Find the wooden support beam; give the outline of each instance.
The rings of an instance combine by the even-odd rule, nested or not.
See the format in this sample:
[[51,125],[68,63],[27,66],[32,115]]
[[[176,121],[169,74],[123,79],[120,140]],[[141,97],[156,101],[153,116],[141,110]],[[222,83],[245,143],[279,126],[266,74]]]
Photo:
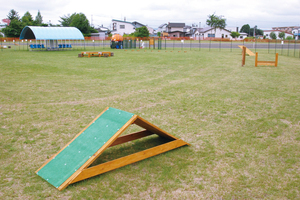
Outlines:
[[122,136],[118,138],[115,141],[111,146],[110,144],[110,147],[121,144],[134,140],[149,136],[150,135],[155,134],[151,132],[146,130],[144,130],[142,131],[130,134],[123,136]]
[[163,137],[167,138],[171,140],[174,140],[179,139],[174,136],[161,129],[154,125],[142,118],[138,116],[134,123],[139,126],[146,129],[147,130],[160,136]]
[[187,145],[189,144],[185,142],[182,140],[179,139],[172,141],[143,151],[136,153],[111,161],[95,166],[82,170],[80,174],[73,180],[68,184],[70,184],[89,178],[109,171],[128,165],[145,159],[165,152],[179,147],[182,146]]

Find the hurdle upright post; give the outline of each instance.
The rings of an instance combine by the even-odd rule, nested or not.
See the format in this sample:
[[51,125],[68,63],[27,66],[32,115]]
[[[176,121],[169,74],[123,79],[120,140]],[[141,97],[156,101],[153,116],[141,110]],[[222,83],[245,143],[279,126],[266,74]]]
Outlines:
[[276,53],[275,60],[275,67],[277,67],[278,63],[278,53]]
[[246,48],[247,47],[243,46],[242,53],[242,66],[246,65],[245,64],[246,56]]
[[255,61],[255,67],[257,67],[258,63],[257,64],[258,58],[258,52],[256,52]]

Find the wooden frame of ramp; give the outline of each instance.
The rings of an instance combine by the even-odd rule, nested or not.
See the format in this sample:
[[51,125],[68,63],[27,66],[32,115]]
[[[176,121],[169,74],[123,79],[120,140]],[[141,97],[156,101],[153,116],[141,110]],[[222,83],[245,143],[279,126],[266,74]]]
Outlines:
[[[54,186],[59,190],[63,190],[69,185],[76,182],[101,174],[145,159],[165,152],[186,145],[191,145],[177,138],[154,125],[137,115],[116,109],[112,108],[106,108],[103,112],[98,115],[94,120],[79,133],[67,144],[63,148],[44,163],[36,172],[40,176]],[[68,149],[71,145],[75,148],[73,144],[81,138],[87,137],[82,135],[87,135],[93,131],[88,131],[95,123],[99,122],[108,121],[103,116],[109,114],[105,114],[110,110],[115,113],[110,114],[114,121],[118,116],[114,115],[122,114],[126,115],[126,123],[121,123],[120,128],[118,128],[116,132],[113,132],[103,144],[98,146],[96,151],[92,155],[87,157],[82,164],[79,168],[72,168],[71,173],[61,180],[51,182],[51,176],[55,176],[56,172],[64,169],[59,165],[66,166],[68,158],[64,158],[63,156],[68,156]],[[123,157],[88,168],[107,148],[141,138],[146,137],[153,134],[156,134],[167,139],[171,140],[170,142],[139,152]],[[131,124],[135,124],[145,129],[145,130],[119,137]],[[101,123],[97,124],[101,129],[105,129]],[[78,144],[75,151],[81,148]],[[59,173],[57,177],[62,177]],[[65,154],[61,156],[60,154]]]
[[245,46],[243,45],[239,45],[237,46],[243,50],[243,47],[245,47],[246,53],[247,54],[250,56],[255,56],[255,54],[249,49]]

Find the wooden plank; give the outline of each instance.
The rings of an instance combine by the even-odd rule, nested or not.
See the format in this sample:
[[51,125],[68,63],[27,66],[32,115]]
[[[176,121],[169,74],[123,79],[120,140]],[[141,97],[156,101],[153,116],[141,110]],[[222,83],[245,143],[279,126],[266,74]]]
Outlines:
[[93,123],[110,107],[108,107],[105,109],[91,122],[81,131],[69,142],[59,151],[55,154],[50,157],[37,171],[34,172],[36,173],[41,169],[53,159],[53,157],[55,157],[57,155],[62,151],[70,144],[81,134]]
[[134,140],[149,136],[153,134],[155,134],[151,132],[146,130],[144,130],[142,131],[130,134],[117,138],[114,143],[110,145],[110,147],[121,144]]
[[257,64],[260,65],[271,65],[275,66],[275,61],[258,61]]
[[81,173],[81,171],[91,165],[101,154],[106,149],[123,133],[126,129],[127,128],[136,120],[137,116],[138,115],[134,115],[118,132],[117,131],[113,137],[112,137],[90,158],[71,176],[57,189],[62,190],[68,186],[72,181],[74,179]]
[[255,56],[255,54],[249,49],[243,45],[238,45],[239,48],[243,49],[244,46],[246,49],[246,53],[250,56]]
[[150,130],[149,131],[166,138],[173,140],[175,140],[179,139],[174,136],[161,129],[154,125],[142,118],[138,116],[138,117],[134,123],[139,126],[146,129],[146,130]]
[[185,145],[189,144],[179,139],[167,143],[162,145],[157,146],[143,151],[136,153],[117,159],[89,168],[85,169],[74,179],[70,182],[70,184],[101,174],[127,165],[140,161],[145,159],[165,152]]

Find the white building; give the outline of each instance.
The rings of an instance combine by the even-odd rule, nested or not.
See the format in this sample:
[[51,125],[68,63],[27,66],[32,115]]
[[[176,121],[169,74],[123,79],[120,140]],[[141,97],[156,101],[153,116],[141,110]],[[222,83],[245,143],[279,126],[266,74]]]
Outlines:
[[[271,33],[274,32],[276,36],[276,39],[281,39],[279,37],[279,33],[284,32],[280,30],[263,30],[265,38],[268,39],[272,39],[270,36]],[[293,34],[286,32],[285,33],[285,38],[289,36],[292,36],[293,38]]]
[[152,28],[135,21],[133,22],[124,21],[118,20],[113,19],[112,22],[112,29],[111,33],[114,34],[119,34],[121,35],[134,33],[136,28],[139,28],[144,26],[147,27],[148,30],[150,34],[152,34],[154,33],[154,29]]
[[236,39],[240,40],[244,40],[247,36],[248,38],[248,34],[246,33],[240,32],[240,36]]
[[231,34],[230,36],[231,32],[229,30],[225,29],[218,29],[220,28],[215,29],[212,27],[203,27],[205,28],[200,28],[195,31],[193,35],[195,36],[192,36],[197,38],[200,37],[200,39],[211,38],[225,38],[232,39]]
[[121,34],[119,35],[129,34],[133,33],[137,27],[133,24],[130,22],[118,20],[113,19],[112,22],[112,29],[111,33],[114,34]]
[[294,36],[295,40],[300,40],[300,28],[297,28],[293,30],[292,33]]

